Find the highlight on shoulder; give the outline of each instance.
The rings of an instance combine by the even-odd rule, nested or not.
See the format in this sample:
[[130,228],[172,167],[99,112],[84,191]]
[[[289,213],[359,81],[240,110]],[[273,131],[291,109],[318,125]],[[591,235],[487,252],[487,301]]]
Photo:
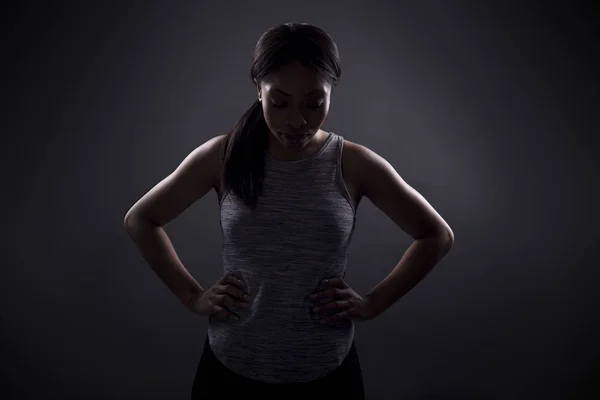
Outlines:
[[125,226],[137,219],[143,218],[158,226],[163,226],[170,222],[198,200],[207,194],[215,185],[220,174],[221,164],[220,156],[223,142],[226,135],[219,135],[208,140],[190,152],[175,170],[157,184],[145,194],[130,208],[125,217]]

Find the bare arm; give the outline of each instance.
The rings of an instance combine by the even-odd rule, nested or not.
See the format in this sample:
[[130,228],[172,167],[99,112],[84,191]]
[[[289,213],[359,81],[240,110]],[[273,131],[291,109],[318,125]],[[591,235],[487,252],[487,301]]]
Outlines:
[[402,230],[414,239],[414,243],[410,246],[391,273],[365,296],[371,299],[377,316],[382,313],[419,283],[450,250],[454,242],[454,233],[448,224],[420,193],[406,183],[389,162],[371,150],[363,146],[353,146],[361,173],[360,178],[362,192]]
[[182,213],[195,202],[207,194],[215,183],[220,169],[219,154],[223,136],[218,136],[209,140],[191,152],[174,171],[155,186],[136,202],[126,214],[124,220],[124,225],[127,232],[139,249],[143,257],[158,276],[186,307],[190,308],[194,298],[201,294],[204,290],[188,271],[180,260],[170,240],[163,227]]

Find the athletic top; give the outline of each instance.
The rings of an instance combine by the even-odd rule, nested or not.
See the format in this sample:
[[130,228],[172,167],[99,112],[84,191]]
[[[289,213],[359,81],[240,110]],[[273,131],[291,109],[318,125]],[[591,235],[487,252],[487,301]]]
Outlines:
[[[323,377],[338,367],[349,352],[354,338],[354,322],[348,319],[334,324],[321,324],[312,309],[317,304],[308,297],[321,286],[323,279],[345,276],[348,252],[355,225],[356,211],[343,179],[341,165],[344,140],[340,135],[330,133],[323,146],[316,154],[297,161],[280,161],[265,150],[265,174],[263,192],[259,197],[256,210],[248,209],[234,193],[227,192],[220,200],[220,221],[223,241],[222,258],[224,274],[233,273],[243,280],[244,290],[251,295],[251,308],[234,307],[230,310],[240,316],[240,320],[225,321],[222,317],[209,317],[208,336],[210,346],[219,361],[236,374],[269,383],[305,382]],[[332,299],[322,299],[320,304],[328,303]]]

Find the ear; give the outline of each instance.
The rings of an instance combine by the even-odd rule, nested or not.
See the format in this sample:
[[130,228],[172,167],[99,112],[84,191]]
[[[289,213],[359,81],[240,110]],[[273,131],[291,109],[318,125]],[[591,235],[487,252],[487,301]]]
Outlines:
[[261,85],[259,84],[257,84],[257,90],[258,98],[260,99],[262,98],[262,94]]

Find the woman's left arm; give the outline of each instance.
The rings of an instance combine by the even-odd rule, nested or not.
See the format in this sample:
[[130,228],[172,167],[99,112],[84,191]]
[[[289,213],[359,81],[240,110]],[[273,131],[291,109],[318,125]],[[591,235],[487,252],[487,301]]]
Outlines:
[[364,296],[372,305],[375,315],[379,315],[418,284],[449,251],[454,243],[454,233],[447,223],[423,196],[405,182],[388,161],[366,147],[353,143],[353,158],[358,164],[359,175],[358,180],[361,193],[392,220],[399,228],[412,237],[414,241],[406,251],[399,262],[387,277]]

